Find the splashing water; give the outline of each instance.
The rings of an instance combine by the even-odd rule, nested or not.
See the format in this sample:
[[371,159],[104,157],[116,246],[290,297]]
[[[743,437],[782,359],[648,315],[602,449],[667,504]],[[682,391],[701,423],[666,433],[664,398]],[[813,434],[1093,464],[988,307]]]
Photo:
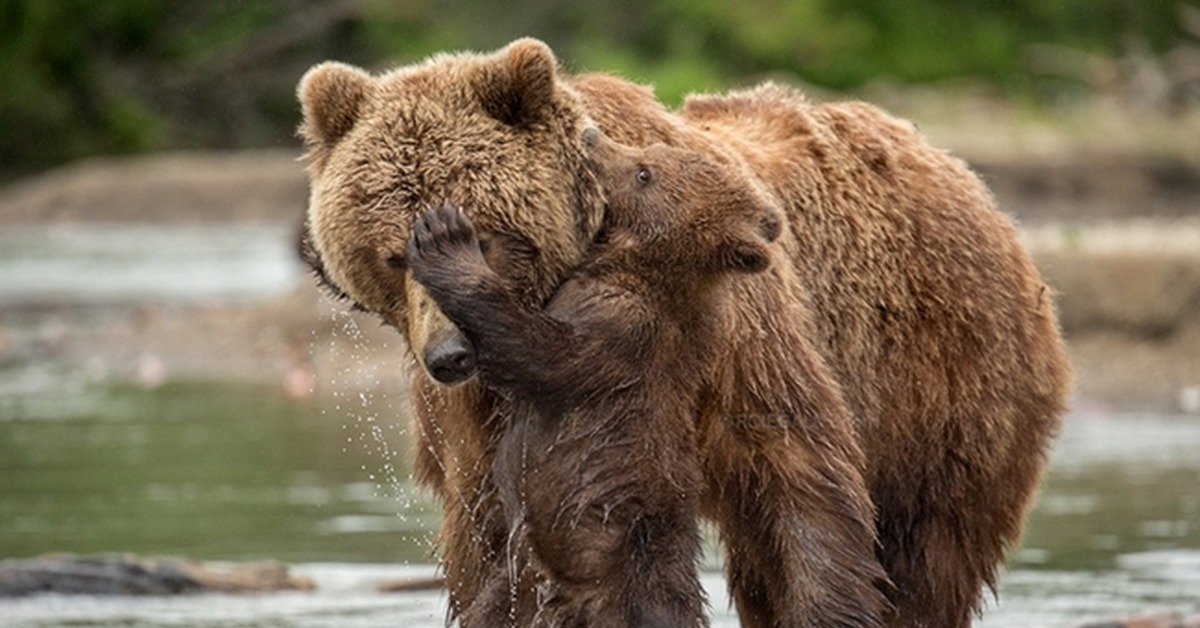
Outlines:
[[[370,343],[352,313],[332,304],[330,308],[332,323],[328,346],[334,363],[343,365],[336,368],[326,382],[334,402],[331,410],[342,420],[341,428],[345,435],[342,453],[350,453],[350,448],[358,448],[380,462],[376,468],[363,464],[361,470],[374,487],[373,498],[394,500],[399,507],[395,515],[402,522],[408,522],[409,514],[418,508],[409,476],[401,476],[400,467],[405,464],[404,457],[392,441],[408,437],[404,418],[408,409],[401,407],[385,385],[378,361],[369,357],[372,352],[389,350],[388,343]],[[432,541],[424,535],[404,539],[415,544],[429,545]]]

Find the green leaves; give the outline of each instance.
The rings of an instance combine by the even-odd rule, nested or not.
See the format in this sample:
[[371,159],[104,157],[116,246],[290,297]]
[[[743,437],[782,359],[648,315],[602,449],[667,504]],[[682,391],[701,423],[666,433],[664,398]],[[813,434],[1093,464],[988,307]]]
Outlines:
[[1184,33],[1180,7],[1197,0],[890,0],[743,0],[593,0],[584,4],[542,0],[281,0],[188,2],[184,0],[2,0],[0,10],[0,180],[86,155],[170,148],[229,148],[289,144],[299,116],[292,93],[304,69],[330,58],[374,69],[412,62],[441,50],[494,50],[524,35],[547,41],[569,71],[614,71],[655,86],[659,97],[672,105],[692,91],[714,91],[775,76],[834,89],[853,89],[877,81],[908,84],[972,78],[1016,93],[1052,95],[1065,87],[1094,89],[1078,71],[1047,76],[1045,53],[1058,69],[1082,58],[1099,59],[1116,68],[1129,53],[1160,55],[1182,42],[1196,42]]

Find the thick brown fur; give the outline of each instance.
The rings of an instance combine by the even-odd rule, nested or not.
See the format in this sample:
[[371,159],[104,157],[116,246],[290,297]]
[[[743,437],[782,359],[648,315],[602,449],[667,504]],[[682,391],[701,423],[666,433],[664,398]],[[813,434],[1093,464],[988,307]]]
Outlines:
[[[912,126],[862,103],[812,104],[793,90],[770,84],[726,95],[690,97],[676,113],[663,108],[646,88],[604,75],[565,76],[541,42],[521,40],[494,54],[442,56],[377,77],[335,63],[315,67],[300,84],[313,192],[309,212],[311,263],[331,285],[403,332],[415,359],[429,364],[438,347],[461,337],[406,269],[405,244],[420,209],[446,200],[470,209],[491,265],[527,307],[540,307],[582,259],[601,227],[602,201],[579,138],[583,128],[594,124],[618,142],[639,146],[660,142],[701,152],[749,175],[782,205],[788,225],[780,239],[786,260],[729,285],[726,337],[700,389],[694,422],[705,487],[699,507],[722,531],[731,590],[744,626],[855,625],[854,618],[826,605],[843,584],[814,581],[820,567],[837,564],[854,581],[876,568],[835,539],[838,514],[874,512],[878,561],[891,581],[889,626],[968,627],[985,586],[993,586],[1006,547],[1016,542],[1068,393],[1069,375],[1050,292],[1018,243],[1014,227],[965,164],[928,145]],[[440,543],[454,614],[463,615],[488,586],[491,567],[504,559],[505,521],[491,475],[496,442],[514,407],[475,378],[451,388],[437,384],[425,368],[413,372],[418,447],[417,478],[438,491],[445,507]]]
[[[472,223],[462,211],[447,205],[424,212],[415,224],[408,252],[409,268],[441,308],[474,345],[483,380],[514,397],[517,409],[499,442],[493,474],[509,527],[508,565],[498,570],[483,599],[472,605],[462,623],[532,626],[707,626],[696,566],[700,545],[698,523],[702,479],[694,421],[699,389],[724,338],[725,284],[732,273],[757,273],[769,266],[768,243],[779,237],[783,216],[748,178],[694,152],[658,145],[642,150],[619,146],[590,128],[586,145],[608,198],[607,239],[554,295],[543,311],[523,306],[485,260]],[[850,522],[861,536],[851,539],[868,560],[874,549],[873,527],[868,515]],[[537,588],[538,596],[512,594],[515,579],[523,589]]]

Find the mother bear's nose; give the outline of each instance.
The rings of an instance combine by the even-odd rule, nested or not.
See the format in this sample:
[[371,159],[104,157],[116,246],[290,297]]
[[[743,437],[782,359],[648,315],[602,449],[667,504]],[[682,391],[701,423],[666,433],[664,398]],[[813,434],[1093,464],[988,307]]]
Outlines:
[[427,371],[437,381],[444,384],[457,384],[471,377],[476,371],[475,349],[468,339],[457,331],[444,338],[427,344],[423,352],[423,361]]

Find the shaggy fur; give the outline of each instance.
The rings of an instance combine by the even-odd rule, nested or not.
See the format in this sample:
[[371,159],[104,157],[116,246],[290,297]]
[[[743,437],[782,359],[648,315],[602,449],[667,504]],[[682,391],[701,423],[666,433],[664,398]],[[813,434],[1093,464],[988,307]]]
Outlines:
[[[722,318],[729,274],[762,272],[770,261],[767,243],[778,237],[783,216],[750,182],[696,153],[659,145],[643,150],[620,147],[589,128],[586,143],[608,197],[607,240],[553,296],[543,312],[521,306],[484,258],[471,222],[461,210],[447,206],[425,212],[416,222],[408,253],[410,268],[441,308],[475,346],[481,376],[530,411],[515,414],[497,447],[494,477],[510,528],[509,568],[497,573],[492,599],[472,606],[487,617],[464,617],[464,623],[501,623],[507,617],[522,626],[707,626],[695,564],[699,552],[698,505],[702,482],[693,422],[699,388],[724,335]],[[873,529],[868,517],[850,522],[861,536],[853,539],[865,557],[873,551]],[[540,591],[538,605],[530,596],[511,596],[512,578],[522,578]]]
[[405,245],[420,209],[447,201],[470,209],[490,264],[525,306],[538,309],[580,262],[600,228],[604,206],[579,137],[592,124],[620,143],[641,146],[659,142],[694,150],[749,176],[780,202],[788,224],[779,240],[786,260],[731,284],[726,336],[701,386],[694,421],[704,483],[699,509],[720,527],[732,592],[744,626],[852,625],[855,610],[831,606],[827,596],[845,585],[818,581],[815,574],[832,563],[854,580],[876,568],[869,557],[849,556],[830,524],[831,513],[873,512],[878,543],[875,556],[890,580],[888,626],[968,627],[984,586],[993,584],[1006,547],[1016,541],[1063,409],[1070,379],[1050,292],[1020,246],[1010,220],[996,210],[990,194],[963,163],[929,146],[912,126],[863,103],[812,104],[792,90],[770,84],[726,95],[690,97],[677,113],[665,110],[646,88],[604,75],[561,75],[551,52],[542,43],[523,39],[492,55],[441,56],[376,77],[336,63],[317,66],[300,82],[312,191],[309,213],[310,262],[334,287],[402,331],[415,358],[427,366],[413,373],[418,449],[416,477],[439,492],[445,507],[441,543],[453,614],[466,614],[505,555],[506,526],[491,474],[497,439],[514,408],[473,377],[469,358],[444,367],[447,343],[470,346],[406,269]]

